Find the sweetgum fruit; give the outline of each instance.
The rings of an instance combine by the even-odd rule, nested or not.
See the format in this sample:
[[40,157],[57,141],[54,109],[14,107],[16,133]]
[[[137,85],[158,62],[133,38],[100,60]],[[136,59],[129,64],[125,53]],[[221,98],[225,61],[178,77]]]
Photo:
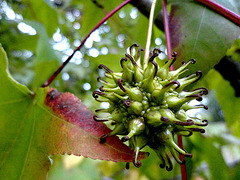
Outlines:
[[201,70],[184,77],[179,76],[187,71],[187,67],[196,62],[194,59],[184,62],[180,68],[170,72],[170,66],[175,62],[177,53],[173,53],[173,58],[160,67],[155,60],[161,52],[159,49],[154,49],[151,53],[147,64],[142,63],[141,54],[142,49],[138,48],[138,45],[134,44],[129,49],[129,54],[126,54],[120,61],[122,72],[114,72],[102,64],[98,67],[105,70],[105,78],[99,77],[98,81],[104,85],[99,88],[100,91],[93,91],[93,97],[100,102],[109,102],[110,105],[108,109],[97,109],[98,116],[94,116],[95,121],[112,121],[114,127],[111,133],[106,134],[101,137],[100,141],[104,143],[107,137],[114,135],[123,135],[122,142],[129,141],[129,146],[134,150],[133,163],[136,167],[142,166],[138,159],[138,155],[140,150],[147,145],[155,151],[161,161],[160,165],[161,169],[165,167],[169,171],[173,169],[171,160],[172,156],[179,164],[185,163],[179,159],[179,153],[187,157],[192,157],[192,155],[186,152],[175,143],[173,137],[176,135],[191,136],[194,131],[205,133],[203,127],[208,125],[208,120],[202,120],[196,117],[188,117],[186,110],[201,108],[207,109],[207,106],[201,104],[194,106],[189,105],[189,102],[193,100],[202,101],[202,96],[208,94],[207,88],[200,88],[190,91],[184,91],[185,87],[199,80],[202,75]]

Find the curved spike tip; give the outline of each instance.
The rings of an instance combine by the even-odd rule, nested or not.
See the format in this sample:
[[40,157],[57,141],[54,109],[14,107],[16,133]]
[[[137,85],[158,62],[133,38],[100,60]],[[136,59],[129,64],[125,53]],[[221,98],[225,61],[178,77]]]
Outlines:
[[133,65],[138,66],[136,62],[131,55],[127,54],[125,54],[126,57],[130,59]]
[[106,134],[100,137],[100,143],[103,144],[106,142],[106,138],[109,136],[109,133]]
[[121,141],[124,142],[128,141],[130,138],[127,136],[125,136],[121,138]]
[[130,163],[128,161],[126,164],[126,169],[129,170],[130,168]]
[[139,45],[135,43],[133,44],[129,47],[130,53],[132,53],[132,49],[136,47],[139,47]]
[[131,105],[131,101],[129,100],[125,100],[123,103],[123,105],[127,108],[129,108]]
[[123,81],[120,77],[118,80],[118,85],[122,91],[126,92],[127,91],[123,86]]
[[124,57],[120,60],[121,67],[123,68],[123,62],[125,61],[126,63],[127,59],[128,58]]
[[170,121],[169,118],[165,117],[164,118],[162,115],[161,120],[165,122],[169,122]]
[[138,168],[141,167],[142,163],[139,161],[135,162],[134,160],[133,162],[134,166]]
[[94,115],[93,117],[94,121],[99,122],[105,122],[109,120],[105,119],[98,119],[97,115]]
[[165,85],[164,87],[168,87],[169,85],[176,84],[178,86],[174,89],[176,89],[180,87],[180,83],[176,80],[173,81]]
[[102,64],[101,64],[97,67],[100,69],[104,69],[105,71],[109,73],[113,73],[108,67]]
[[95,91],[92,93],[92,95],[96,100],[99,96],[97,95],[105,95],[103,92]]
[[106,90],[102,89],[105,87],[102,86],[98,89],[102,92],[106,92]]

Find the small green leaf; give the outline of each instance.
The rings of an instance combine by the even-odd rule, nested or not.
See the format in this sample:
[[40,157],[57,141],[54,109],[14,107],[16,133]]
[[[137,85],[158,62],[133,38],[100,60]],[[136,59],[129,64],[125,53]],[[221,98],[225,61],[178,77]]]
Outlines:
[[230,128],[234,135],[240,137],[240,131],[239,133],[240,125],[239,121],[240,117],[240,113],[238,113],[240,109],[240,97],[235,97],[234,89],[232,87],[228,81],[224,80],[220,74],[216,71],[215,70],[211,70],[208,74],[205,79],[209,89],[212,89],[216,91],[217,99],[221,108],[228,127]]

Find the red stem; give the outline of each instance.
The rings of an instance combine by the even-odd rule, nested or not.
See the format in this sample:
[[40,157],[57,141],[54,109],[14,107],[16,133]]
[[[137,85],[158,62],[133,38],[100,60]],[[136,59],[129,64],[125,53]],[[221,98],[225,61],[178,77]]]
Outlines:
[[98,28],[107,20],[123,7],[128,4],[128,3],[133,0],[126,0],[105,16],[92,30],[85,38],[81,43],[73,52],[66,60],[53,74],[42,86],[42,87],[46,87],[50,85],[51,83],[58,75],[62,70],[69,62],[77,51],[81,49],[81,48],[92,33]]
[[[180,166],[181,168],[181,172],[182,180],[187,180],[187,177],[186,168],[185,164],[181,164]],[[182,136],[180,135],[178,135],[178,144],[181,149],[183,149],[183,147]],[[180,160],[183,161],[184,161],[184,156],[180,154],[179,157],[180,155]]]
[[[162,2],[163,10],[164,26],[165,33],[166,37],[167,50],[169,61],[172,57],[172,53],[171,42],[170,35],[169,24],[167,10],[167,0],[163,0]],[[181,164],[180,167],[181,165],[181,172],[182,180],[187,180],[186,168],[185,164]],[[178,144],[181,149],[183,149],[182,136],[180,135],[178,135]],[[180,160],[182,161],[184,160],[184,156],[180,154]],[[170,71],[173,71],[174,69],[173,64],[170,68]]]
[[194,0],[197,1],[199,3],[203,4],[208,7],[212,9],[216,12],[222,15],[237,25],[240,26],[240,16],[232,11],[217,3],[212,1],[213,0]]
[[166,37],[167,51],[168,56],[169,60],[172,58],[172,54],[171,50],[172,52],[171,43],[170,35],[169,26],[168,18],[167,9],[167,0],[163,0],[162,3],[163,8],[163,12],[164,28]]

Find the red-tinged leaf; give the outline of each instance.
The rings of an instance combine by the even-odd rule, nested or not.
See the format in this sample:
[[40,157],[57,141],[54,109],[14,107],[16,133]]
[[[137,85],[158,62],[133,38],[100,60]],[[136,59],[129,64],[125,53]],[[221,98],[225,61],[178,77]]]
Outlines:
[[[177,57],[176,66],[180,66],[182,61],[187,61],[193,58],[196,59],[196,63],[193,67],[192,65],[189,73],[195,73],[198,69],[202,71],[204,75],[212,68],[217,64],[226,53],[227,49],[231,47],[232,43],[239,37],[240,32],[240,28],[236,25],[221,15],[206,7],[195,2],[178,2],[174,2],[171,11],[170,19],[170,24],[171,40],[173,51],[176,51],[178,53]],[[216,0],[214,1],[233,11],[239,13],[236,7],[234,7],[230,0]]]
[[[82,104],[80,100],[70,93],[61,93],[56,90],[47,88],[39,88],[34,92],[30,91],[27,87],[18,83],[10,76],[7,65],[7,58],[4,51],[0,46],[0,137],[0,179],[46,179],[47,174],[51,164],[49,159],[49,155],[60,154],[70,154],[81,155],[95,159],[102,159],[114,161],[124,161],[128,162],[132,161],[132,151],[115,136],[108,138],[105,144],[99,144],[99,137],[110,131],[106,126],[93,120],[93,114],[86,106]],[[146,156],[143,152],[140,157],[141,159]]]
[[[50,130],[50,134],[55,134],[50,139],[51,148],[49,149],[51,153],[56,154],[56,153],[61,154],[65,153],[70,154],[81,155],[95,159],[99,159],[115,161],[122,162],[132,162],[133,153],[131,149],[121,142],[117,136],[108,137],[106,143],[102,144],[99,141],[100,137],[105,134],[109,133],[111,130],[104,124],[93,120],[94,113],[87,108],[77,97],[70,93],[61,93],[54,89],[51,89],[47,94],[46,98],[45,103],[53,112],[57,117],[53,116],[51,120],[53,124],[52,125],[52,130]],[[143,153],[141,153],[140,158],[141,160],[147,156]],[[63,121],[58,120],[60,117]]]

